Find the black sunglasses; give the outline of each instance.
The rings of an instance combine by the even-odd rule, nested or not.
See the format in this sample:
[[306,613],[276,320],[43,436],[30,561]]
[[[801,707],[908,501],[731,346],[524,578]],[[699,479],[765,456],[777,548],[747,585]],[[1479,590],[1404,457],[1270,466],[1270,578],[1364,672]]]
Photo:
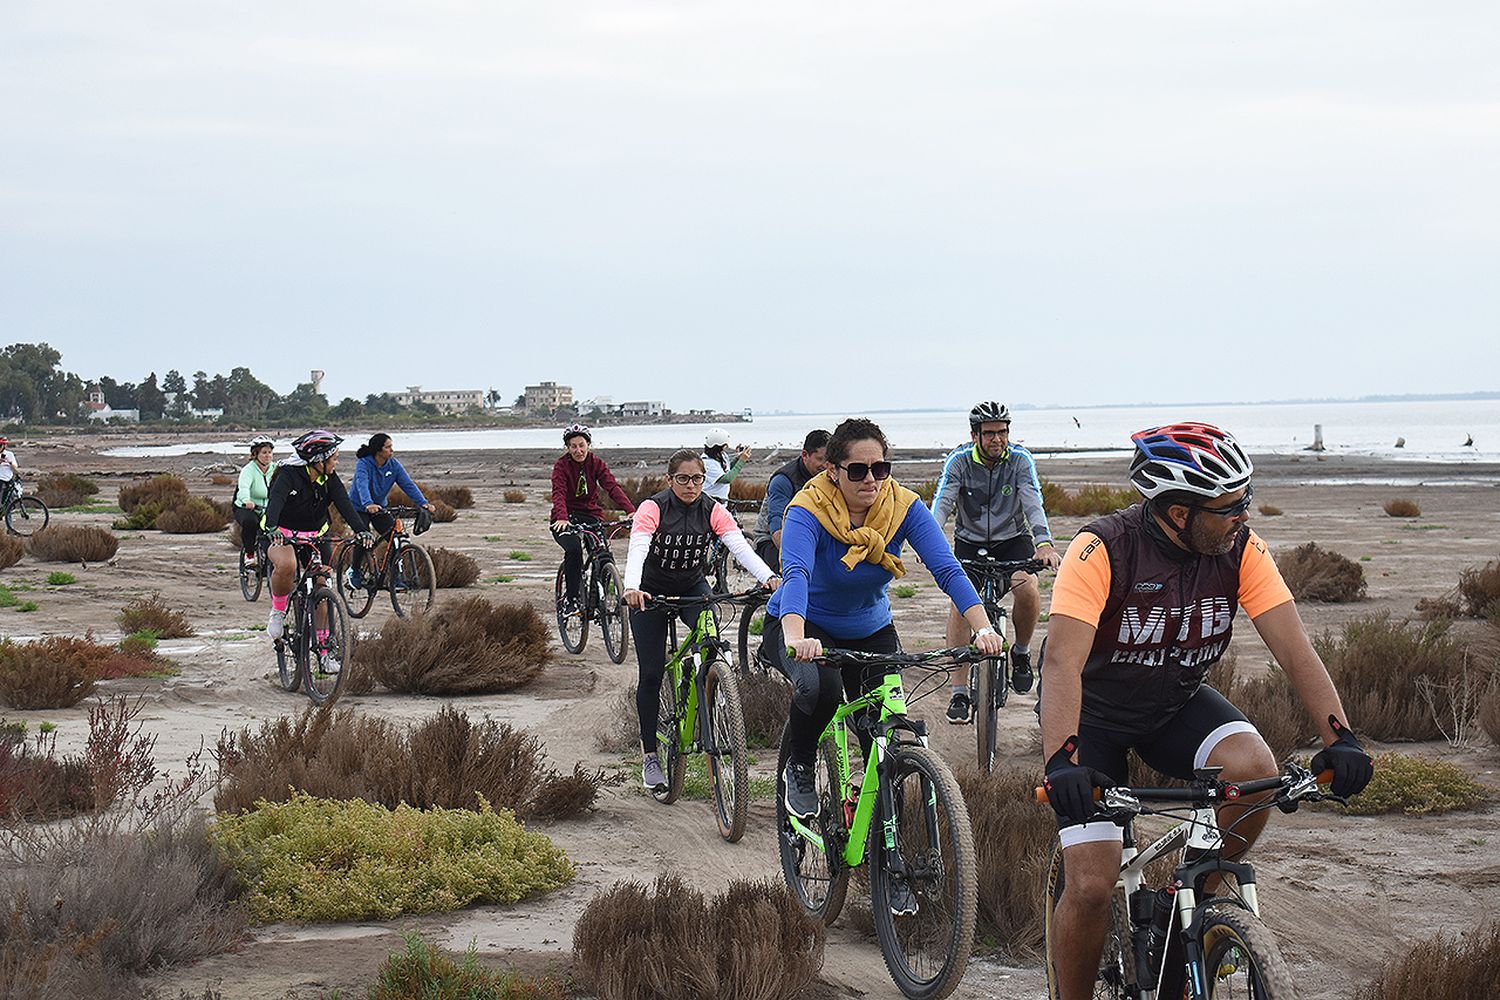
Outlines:
[[872,474],[877,481],[882,481],[889,478],[892,470],[892,463],[888,461],[880,461],[872,464],[853,462],[846,465],[834,463],[836,467],[845,472],[850,481],[859,482],[864,480]]
[[1183,505],[1195,510],[1201,511],[1229,519],[1240,516],[1250,509],[1253,497],[1253,486],[1247,485],[1245,494],[1240,500],[1227,507],[1212,507],[1201,505]]

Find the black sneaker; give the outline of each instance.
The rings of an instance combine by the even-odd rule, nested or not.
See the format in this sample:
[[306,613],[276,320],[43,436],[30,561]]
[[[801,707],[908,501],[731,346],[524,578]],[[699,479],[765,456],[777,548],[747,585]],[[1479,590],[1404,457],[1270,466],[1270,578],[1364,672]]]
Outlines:
[[1013,648],[1010,653],[1011,661],[1011,682],[1013,690],[1018,694],[1023,694],[1029,691],[1033,684],[1033,676],[1030,652],[1022,652]]
[[968,724],[972,721],[973,715],[972,703],[969,694],[965,691],[956,691],[952,696],[947,710],[946,717],[949,724],[958,725]]
[[918,913],[918,903],[916,897],[904,880],[893,879],[889,885],[887,893],[891,913],[896,916],[910,917]]
[[789,761],[783,775],[785,807],[790,814],[800,819],[807,820],[817,816],[819,809],[813,770],[810,766]]

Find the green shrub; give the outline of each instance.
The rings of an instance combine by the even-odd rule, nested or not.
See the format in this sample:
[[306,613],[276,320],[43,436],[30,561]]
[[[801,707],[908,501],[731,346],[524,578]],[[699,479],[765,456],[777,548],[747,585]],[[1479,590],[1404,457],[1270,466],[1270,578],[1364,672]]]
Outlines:
[[46,579],[46,583],[50,586],[66,586],[76,583],[76,577],[69,573],[58,571],[49,573]]
[[936,479],[930,479],[919,483],[911,484],[905,484],[917,494],[924,504],[930,505],[935,494],[937,483]]
[[407,951],[390,955],[380,970],[378,983],[368,990],[366,1000],[566,1000],[568,995],[561,983],[552,977],[533,979],[514,972],[487,968],[479,962],[476,949],[472,944],[460,963],[447,953],[431,947],[417,933],[407,933],[405,937]]
[[513,550],[508,553],[508,558],[517,561],[527,562],[533,559],[531,554],[522,550]]
[[1417,942],[1405,953],[1393,959],[1371,983],[1357,992],[1354,1000],[1393,1000],[1469,998],[1494,997],[1495,983],[1500,982],[1500,923],[1493,922],[1475,928],[1464,937],[1438,936]]
[[1345,603],[1363,599],[1367,590],[1362,568],[1359,564],[1338,553],[1320,548],[1316,543],[1308,543],[1294,549],[1275,554],[1275,560],[1288,587],[1297,599],[1330,603]]
[[478,810],[419,810],[403,805],[393,810],[359,800],[339,802],[317,799],[300,792],[284,803],[263,803],[251,812],[218,818],[211,835],[248,888],[247,903],[256,920],[342,921],[391,918],[399,914],[449,911],[476,903],[509,903],[558,888],[574,879],[574,864],[543,835],[526,831],[509,812],[495,813],[485,801]]
[[115,618],[121,629],[127,634],[150,630],[160,639],[184,638],[193,635],[195,630],[184,615],[170,606],[157,591],[148,596],[134,599],[126,603]]
[[1374,759],[1374,776],[1366,789],[1351,799],[1347,811],[1361,816],[1400,812],[1411,814],[1437,814],[1472,808],[1490,798],[1484,787],[1474,780],[1467,770],[1445,761],[1432,760],[1391,751],[1379,754]]
[[898,598],[910,598],[915,596],[917,592],[917,586],[908,584],[902,584],[891,588],[891,592]]

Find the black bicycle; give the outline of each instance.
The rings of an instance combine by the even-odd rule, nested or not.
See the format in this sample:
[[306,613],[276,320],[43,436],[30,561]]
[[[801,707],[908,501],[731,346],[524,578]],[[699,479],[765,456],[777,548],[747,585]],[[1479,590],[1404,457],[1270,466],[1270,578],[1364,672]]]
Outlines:
[[[757,582],[753,575],[738,563],[720,537],[714,536],[707,558],[707,576],[715,594],[741,593],[757,586]],[[723,503],[732,515],[759,511],[762,501],[729,499]]]
[[578,601],[571,606],[567,600],[564,566],[559,565],[555,582],[555,609],[559,635],[563,645],[570,653],[579,654],[587,643],[590,622],[598,622],[610,661],[622,664],[627,652],[628,618],[623,600],[623,582],[608,542],[617,532],[629,532],[630,521],[620,521],[610,525],[576,523],[558,533],[578,533],[583,543],[582,586]]
[[348,627],[348,618],[343,600],[327,580],[332,569],[322,561],[318,542],[292,540],[287,542],[295,547],[299,570],[284,620],[284,634],[274,642],[281,686],[288,691],[296,691],[300,686],[314,704],[321,706],[334,703],[343,690],[353,656],[354,634]]
[[424,547],[412,542],[402,519],[415,520],[420,533],[422,510],[414,507],[393,507],[385,511],[395,519],[392,527],[380,536],[377,547],[381,547],[380,554],[366,550],[354,538],[339,541],[333,558],[334,578],[340,594],[344,599],[353,618],[362,618],[368,613],[381,589],[388,591],[393,609],[399,618],[430,609],[435,599],[435,573],[431,557]]
[[[247,561],[243,546],[240,547],[238,567],[240,588],[245,601],[256,602],[269,576],[269,561],[267,555],[268,538],[264,532],[259,532],[255,547],[256,559],[253,563]],[[264,510],[257,507],[257,514]]]
[[1042,560],[998,560],[988,557],[985,549],[980,549],[978,558],[958,560],[977,579],[979,594],[989,621],[1005,645],[999,657],[975,661],[970,668],[970,687],[976,735],[978,766],[986,773],[991,772],[996,755],[997,711],[1006,704],[1010,687],[1009,651],[1011,646],[1008,613],[1000,601],[1009,588],[1010,577],[1016,572],[1037,573],[1047,566]]
[[21,494],[18,482],[13,482],[9,497],[4,504],[4,518],[7,529],[11,534],[23,537],[29,536],[36,531],[46,528],[50,519],[50,512],[47,506],[38,496]]

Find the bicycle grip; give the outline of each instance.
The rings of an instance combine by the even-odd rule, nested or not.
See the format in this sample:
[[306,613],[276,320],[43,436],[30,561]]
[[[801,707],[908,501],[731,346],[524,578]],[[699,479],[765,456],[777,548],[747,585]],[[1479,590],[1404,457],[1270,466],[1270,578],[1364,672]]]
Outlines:
[[[1034,789],[1035,801],[1039,803],[1048,804],[1050,800],[1045,786],[1036,786]],[[1093,801],[1101,801],[1103,797],[1103,790],[1098,787],[1093,787]]]

